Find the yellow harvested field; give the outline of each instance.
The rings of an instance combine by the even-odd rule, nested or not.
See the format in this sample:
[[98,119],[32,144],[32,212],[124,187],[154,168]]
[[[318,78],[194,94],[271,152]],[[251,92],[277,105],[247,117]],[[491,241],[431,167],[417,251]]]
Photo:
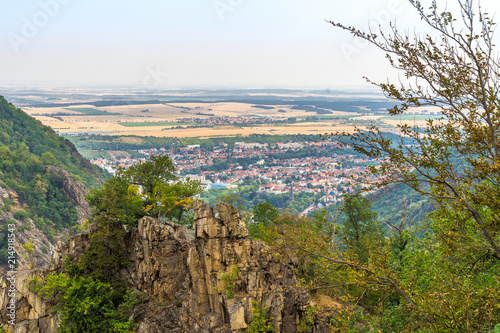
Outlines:
[[168,137],[195,137],[246,136],[253,134],[281,135],[290,134],[322,134],[339,131],[340,132],[354,132],[354,126],[322,127],[318,127],[314,126],[308,127],[291,126],[283,127],[278,126],[274,127],[245,127],[241,128],[221,126],[220,127],[210,128],[193,128],[179,129],[159,130],[149,127],[143,130],[125,131],[107,133],[103,133],[103,135],[130,135],[145,136]]
[[[23,109],[28,115],[39,114],[51,114],[62,113],[75,114],[79,114],[79,112],[67,110],[63,108],[59,107],[43,108],[38,108],[28,107]],[[90,106],[80,106],[83,107],[92,107]]]
[[[192,111],[203,109],[213,109],[210,111],[216,112],[220,112],[222,113],[227,112],[227,115],[232,114],[244,115],[250,111],[261,110],[261,109],[254,108],[251,106],[255,104],[239,103],[201,103],[173,103],[169,105],[174,105],[180,107],[188,107],[193,109]],[[200,109],[194,109],[198,107]]]
[[[179,125],[165,123],[188,122],[195,118],[232,117],[261,115],[272,117],[275,121],[293,117],[315,116],[315,112],[308,112],[301,110],[293,110],[290,105],[272,105],[270,109],[254,107],[254,104],[242,103],[197,103],[180,103],[95,107],[91,105],[82,105],[72,106],[68,108],[85,108],[94,109],[109,113],[100,115],[85,114],[79,115],[56,115],[57,113],[78,114],[63,107],[41,108],[28,108],[24,110],[46,125],[61,133],[83,134],[88,132],[106,135],[125,135],[171,137],[243,136],[254,134],[322,134],[338,131],[353,131],[353,126],[345,125],[345,120],[326,120],[314,123],[299,123],[282,125],[274,124],[259,124],[241,127],[226,125],[188,128],[186,124],[179,123]],[[133,122],[144,123],[159,122],[158,127],[154,124],[131,126],[121,126],[122,122]],[[346,115],[356,115],[352,113],[336,111],[327,116]]]
[[240,135],[245,136],[256,133],[252,128],[226,128],[222,127],[218,128],[199,128],[177,129],[171,129],[163,131],[150,127],[143,127],[143,130],[123,130],[119,132],[107,133],[103,133],[103,135],[131,135],[144,136],[167,137],[199,137],[222,136],[236,136]]

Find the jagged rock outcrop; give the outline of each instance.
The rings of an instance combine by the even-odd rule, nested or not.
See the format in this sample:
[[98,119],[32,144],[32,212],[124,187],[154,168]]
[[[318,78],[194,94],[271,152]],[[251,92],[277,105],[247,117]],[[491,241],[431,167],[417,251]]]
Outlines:
[[[285,258],[262,242],[247,238],[247,230],[237,211],[229,204],[218,204],[218,218],[213,209],[201,201],[195,201],[194,206],[194,216],[193,235],[183,226],[146,217],[140,220],[137,227],[130,230],[125,241],[131,262],[130,266],[120,272],[133,288],[148,296],[148,301],[135,307],[132,316],[138,325],[137,332],[246,332],[253,319],[252,301],[267,305],[267,315],[271,317],[274,328],[279,332],[295,332],[300,321],[314,302],[305,290],[298,287],[294,272],[295,266],[293,260]],[[33,327],[31,332],[50,333],[55,332],[57,319],[49,316],[48,306],[23,286],[34,275],[35,271],[27,271],[22,273],[25,278],[15,280],[18,291],[18,323],[13,332],[25,332],[20,327]],[[77,260],[89,245],[88,234],[80,234],[73,237],[65,244],[59,243],[51,271],[60,270],[63,260]],[[0,281],[0,320],[6,322],[6,290],[8,282],[4,276]],[[313,332],[327,332],[326,326],[316,322]],[[39,276],[43,276],[50,271],[36,271]]]
[[91,208],[85,198],[89,191],[85,185],[71,177],[68,171],[60,167],[54,166],[45,166],[45,173],[51,173],[57,175],[61,178],[62,182],[63,190],[63,194],[67,197],[71,204],[77,210],[78,218],[78,224],[83,225],[85,219],[89,217],[91,213]]

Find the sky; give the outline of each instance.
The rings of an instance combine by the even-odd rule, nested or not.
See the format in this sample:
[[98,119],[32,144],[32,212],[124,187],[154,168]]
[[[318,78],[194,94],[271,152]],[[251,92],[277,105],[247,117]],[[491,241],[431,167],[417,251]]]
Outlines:
[[[324,20],[332,20],[363,28],[372,25],[388,26],[389,21],[394,21],[409,29],[420,29],[422,23],[407,0],[141,0],[104,1],[100,0],[0,0],[0,71],[0,82],[5,84],[70,86],[107,85],[142,87],[149,89],[233,88],[274,88],[359,89],[370,88],[363,76],[379,81],[396,75],[386,62],[383,52],[352,37],[347,33],[331,26]],[[500,6],[495,0],[482,0],[483,7],[494,13]]]

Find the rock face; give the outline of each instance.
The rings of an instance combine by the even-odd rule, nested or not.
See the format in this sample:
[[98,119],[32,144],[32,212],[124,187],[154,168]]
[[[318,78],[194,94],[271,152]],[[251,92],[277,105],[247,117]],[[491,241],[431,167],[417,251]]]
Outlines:
[[[12,286],[15,290],[16,298],[15,327],[8,325],[9,332],[26,333],[57,332],[59,320],[58,316],[51,316],[50,308],[48,303],[42,300],[34,293],[29,290],[28,285],[31,280],[36,276],[40,276],[39,270],[22,270],[15,273],[15,288]],[[8,317],[8,308],[10,300],[9,293],[11,292],[11,282],[12,274],[0,277],[0,305],[3,309],[0,313],[0,322],[5,326],[12,319]]]
[[[147,295],[148,301],[135,307],[132,314],[137,325],[137,332],[246,332],[253,319],[252,301],[257,301],[260,306],[266,304],[267,314],[277,332],[295,332],[300,321],[314,303],[311,298],[304,290],[297,287],[293,261],[283,258],[274,250],[260,241],[253,241],[247,237],[247,230],[237,211],[229,204],[218,204],[218,218],[213,209],[201,201],[194,202],[194,213],[193,237],[185,227],[171,223],[165,223],[146,217],[140,220],[137,227],[129,232],[125,241],[132,264],[120,272],[130,283],[131,287]],[[33,271],[19,273],[15,283],[18,293],[17,326],[8,328],[15,332],[33,332],[48,333],[56,332],[57,318],[50,317],[47,304],[26,289],[25,284],[36,274],[43,277],[48,271]],[[88,245],[88,234],[79,234],[70,239],[66,244],[59,243],[51,271],[60,270],[63,259],[77,260]],[[8,282],[4,276],[0,281],[0,319],[4,324],[8,319],[6,311]],[[317,332],[327,332],[326,326],[319,323],[310,328]]]
[[74,207],[77,211],[78,217],[78,224],[83,225],[84,220],[90,216],[91,212],[91,208],[85,198],[89,191],[82,183],[72,178],[67,171],[60,167],[54,166],[45,166],[45,173],[51,173],[57,175],[61,177],[63,188],[63,193]]
[[[0,225],[15,224],[15,228],[16,244],[15,248],[17,264],[19,268],[29,268],[31,267],[44,268],[48,267],[54,254],[55,247],[48,237],[33,222],[29,217],[22,220],[15,219],[13,214],[16,209],[23,209],[22,204],[18,202],[17,195],[14,191],[0,187]],[[61,180],[64,194],[77,211],[78,220],[78,224],[83,225],[85,219],[89,217],[91,213],[91,208],[84,198],[90,191],[80,182],[73,179],[67,171],[60,167],[54,166],[45,166],[45,172],[57,175]],[[33,253],[29,253],[26,249],[19,245],[26,244],[31,241],[33,244]],[[4,202],[7,199],[14,203],[13,208],[8,211]],[[68,235],[70,230],[64,229],[58,236]]]

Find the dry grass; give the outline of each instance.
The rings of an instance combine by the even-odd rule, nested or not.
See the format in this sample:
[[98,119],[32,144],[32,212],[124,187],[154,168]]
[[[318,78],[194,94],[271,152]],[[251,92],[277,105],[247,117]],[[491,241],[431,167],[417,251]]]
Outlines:
[[144,140],[140,138],[136,137],[121,137],[113,141],[117,141],[125,143],[139,144],[143,143]]
[[131,155],[131,154],[125,151],[113,151],[107,150],[106,152],[110,155],[112,159],[116,159],[121,156],[126,157],[130,157]]
[[[22,109],[29,115],[36,114],[49,114],[62,113],[75,114],[79,114],[79,112],[71,111],[60,107],[40,108],[31,107],[27,107]],[[81,106],[82,108],[85,107],[93,107],[91,106]]]
[[322,294],[317,294],[313,299],[317,305],[318,309],[323,310],[333,309],[334,310],[340,309],[344,306],[332,298],[326,295]]

